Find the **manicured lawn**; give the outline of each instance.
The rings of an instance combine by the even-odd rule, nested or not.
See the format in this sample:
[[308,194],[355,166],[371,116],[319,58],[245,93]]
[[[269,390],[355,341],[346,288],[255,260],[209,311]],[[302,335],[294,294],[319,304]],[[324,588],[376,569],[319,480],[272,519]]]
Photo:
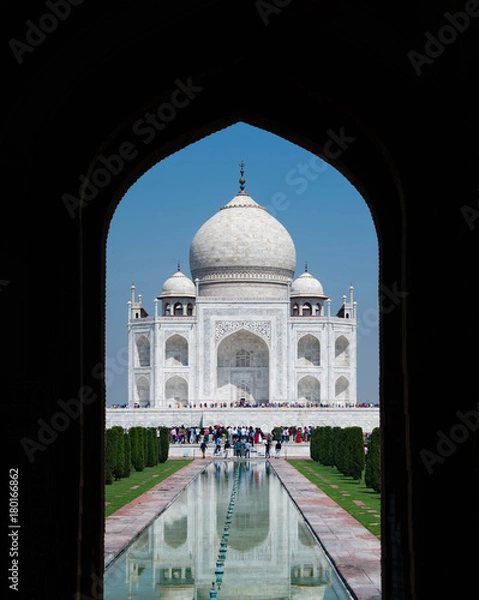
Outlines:
[[287,461],[344,509],[355,518],[374,535],[380,538],[380,495],[356,480],[341,474],[336,467],[324,466],[312,460],[291,459]]
[[113,484],[105,486],[105,516],[107,517],[159,483],[192,461],[191,460],[179,459],[166,461],[153,467],[146,467],[143,471],[137,472],[133,472],[130,477],[114,481]]

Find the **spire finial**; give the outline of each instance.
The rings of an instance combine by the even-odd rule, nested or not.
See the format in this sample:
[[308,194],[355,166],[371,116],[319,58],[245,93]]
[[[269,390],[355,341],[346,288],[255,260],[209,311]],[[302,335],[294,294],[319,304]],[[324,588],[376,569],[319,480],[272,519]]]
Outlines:
[[180,270],[180,262],[178,259],[177,269],[178,273]]
[[305,266],[305,273],[309,272],[308,271],[308,264],[306,261]]
[[239,181],[240,185],[240,192],[238,193],[245,193],[244,189],[245,185],[244,168],[245,164],[243,160],[241,160],[240,164],[239,162],[240,170],[240,177]]

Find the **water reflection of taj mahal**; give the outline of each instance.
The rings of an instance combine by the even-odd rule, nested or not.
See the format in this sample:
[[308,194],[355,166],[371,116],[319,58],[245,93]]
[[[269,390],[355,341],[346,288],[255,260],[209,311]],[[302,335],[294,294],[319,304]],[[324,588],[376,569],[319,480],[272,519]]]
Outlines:
[[[322,598],[333,577],[331,565],[286,492],[268,464],[251,462],[230,463],[222,462],[207,470],[192,484],[183,493],[125,553],[120,564],[115,566],[117,579],[127,583],[130,595],[122,595],[114,586],[114,574],[110,573],[106,580],[106,589],[118,599],[135,596],[135,590],[147,588],[159,592],[159,598],[171,600],[195,600],[208,599],[215,566],[216,554],[222,536],[229,494],[235,469],[242,469],[230,530],[224,578],[221,584],[221,598],[281,599],[286,598]],[[269,479],[267,486],[264,477]]]

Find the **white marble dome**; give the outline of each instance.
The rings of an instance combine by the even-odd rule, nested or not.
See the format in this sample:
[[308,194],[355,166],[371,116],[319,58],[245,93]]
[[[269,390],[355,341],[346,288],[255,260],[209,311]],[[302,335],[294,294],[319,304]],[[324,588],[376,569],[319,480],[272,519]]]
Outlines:
[[223,282],[235,280],[262,280],[265,284],[275,282],[286,286],[288,280],[292,280],[296,264],[296,253],[294,243],[290,235],[283,225],[252,199],[249,195],[242,191],[223,207],[200,228],[194,237],[190,249],[190,268],[193,279],[198,278],[202,281],[222,280]]
[[294,279],[291,289],[291,297],[324,297],[324,293],[323,288],[319,280],[306,271],[295,280]]
[[196,290],[195,285],[191,279],[189,278],[179,270],[175,273],[164,282],[160,298],[177,297],[196,297]]

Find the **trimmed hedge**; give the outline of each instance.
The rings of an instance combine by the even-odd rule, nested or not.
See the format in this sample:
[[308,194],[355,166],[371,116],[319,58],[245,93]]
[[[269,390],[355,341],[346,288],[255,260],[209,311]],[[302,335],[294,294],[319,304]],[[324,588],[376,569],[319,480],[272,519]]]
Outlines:
[[123,477],[124,467],[124,432],[123,427],[119,426],[115,426],[111,428],[111,431],[114,435],[114,451],[115,449],[113,460],[113,473],[115,480],[121,479]]
[[144,444],[143,427],[137,426],[130,428],[129,433],[130,438],[131,442],[131,455],[132,465],[135,471],[143,471],[145,466],[144,461]]
[[123,436],[124,440],[124,454],[123,473],[123,477],[125,478],[129,477],[132,471],[131,452],[131,444],[130,437],[128,432],[124,432]]
[[156,429],[151,427],[146,430],[147,438],[147,453],[146,466],[150,467],[155,466],[158,462],[157,442]]
[[336,426],[332,428],[332,459],[333,465],[337,465],[337,457],[339,456],[340,452],[339,447],[340,437],[340,433],[341,427],[337,426]]
[[115,445],[116,447],[115,433],[110,430],[109,428],[106,432],[105,441],[105,483],[110,486],[114,480],[113,467],[115,458]]
[[377,427],[372,430],[369,442],[368,453],[366,456],[365,481],[365,485],[370,488],[379,493],[380,491],[380,435],[379,428]]
[[311,433],[310,442],[310,456],[314,461],[319,462],[319,448],[321,432],[322,427],[317,427],[312,429]]
[[333,457],[333,449],[332,426],[324,426],[323,428],[320,449],[321,462],[325,465],[330,466],[334,466]]
[[131,427],[127,433],[121,426],[114,426],[106,430],[105,441],[105,483],[110,484],[116,480],[129,477],[133,471],[143,471],[145,467],[154,467],[160,462],[167,462],[169,451],[169,429],[165,427],[160,428],[160,437],[157,437],[157,429],[153,427],[146,428],[141,426]]
[[346,474],[360,481],[365,467],[364,434],[361,427],[357,426],[347,427],[348,433],[349,456],[348,459],[347,472]]
[[158,463],[164,463],[168,459],[169,451],[170,437],[170,433],[168,428],[164,426],[160,428],[160,434],[158,440]]
[[343,474],[360,481],[365,467],[364,438],[362,428],[357,426],[343,428],[327,426],[323,426],[314,428],[311,435],[310,454],[312,459],[326,466],[334,466]]

